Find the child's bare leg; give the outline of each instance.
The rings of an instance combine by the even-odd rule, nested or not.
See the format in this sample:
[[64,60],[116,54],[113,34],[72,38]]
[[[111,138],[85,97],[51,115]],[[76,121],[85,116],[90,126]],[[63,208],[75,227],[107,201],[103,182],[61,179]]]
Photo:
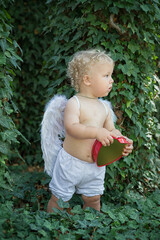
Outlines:
[[59,207],[57,201],[58,201],[58,197],[57,199],[53,194],[48,203],[47,209],[48,214],[49,213],[53,212],[53,209],[51,208],[56,208],[61,210],[63,209]]
[[84,202],[83,209],[87,208],[85,207],[90,207],[95,209],[99,211],[100,211],[100,195],[92,196],[94,197],[89,197],[82,195],[82,198]]

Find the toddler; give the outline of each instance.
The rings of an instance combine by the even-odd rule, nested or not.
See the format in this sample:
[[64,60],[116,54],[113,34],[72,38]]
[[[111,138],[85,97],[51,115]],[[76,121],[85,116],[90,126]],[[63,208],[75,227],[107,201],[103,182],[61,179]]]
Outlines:
[[[113,137],[123,136],[122,135],[119,130],[115,129],[110,110],[107,104],[100,99],[99,98],[107,96],[111,91],[113,83],[112,75],[114,67],[114,62],[105,52],[98,50],[89,50],[76,53],[68,65],[68,75],[71,80],[71,84],[77,92],[77,94],[68,100],[65,110],[64,115],[65,139],[63,143],[63,148],[59,151],[53,171],[53,176],[49,186],[52,193],[52,196],[48,203],[47,211],[52,213],[54,207],[60,209],[57,202],[60,197],[63,201],[69,201],[75,192],[81,195],[84,202],[84,208],[91,207],[99,211],[100,211],[100,198],[104,190],[105,166],[101,167],[97,167],[96,163],[92,160],[92,147],[95,139],[99,140],[104,146],[108,146],[113,143]],[[124,147],[123,154],[125,156],[132,152],[133,146],[133,141],[127,138],[129,144]]]

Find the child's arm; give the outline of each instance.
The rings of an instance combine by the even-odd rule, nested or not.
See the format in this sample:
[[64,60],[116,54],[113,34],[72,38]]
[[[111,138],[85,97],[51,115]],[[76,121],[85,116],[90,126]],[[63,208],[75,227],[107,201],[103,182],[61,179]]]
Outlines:
[[[112,136],[112,134],[116,135],[116,137],[118,137],[122,136],[124,137],[121,132],[115,128],[112,118],[110,109],[108,108],[109,113],[108,114],[108,115],[104,124],[104,127],[110,131]],[[124,149],[123,151],[123,155],[126,156],[127,156],[132,152],[133,148],[133,140],[129,139],[130,138],[125,137],[126,139],[129,143],[130,144],[126,144]]]
[[115,137],[117,136],[113,133],[112,133],[105,128],[99,128],[90,126],[86,126],[80,123],[79,120],[80,114],[79,109],[77,103],[75,99],[71,98],[68,102],[64,113],[64,121],[65,131],[71,136],[78,139],[96,139],[100,141],[103,145],[108,145],[111,143],[113,143],[113,137]]
[[108,110],[108,114],[104,124],[104,128],[105,128],[112,133],[116,135],[116,137],[121,136],[122,136],[121,132],[115,128],[114,123],[112,119],[111,112],[108,106],[106,105]]

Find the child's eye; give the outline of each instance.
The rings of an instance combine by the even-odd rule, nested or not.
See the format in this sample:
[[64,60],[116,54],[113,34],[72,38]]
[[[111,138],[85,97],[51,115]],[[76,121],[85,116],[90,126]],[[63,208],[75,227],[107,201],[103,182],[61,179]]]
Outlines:
[[110,77],[108,76],[110,75],[105,75],[106,78]]

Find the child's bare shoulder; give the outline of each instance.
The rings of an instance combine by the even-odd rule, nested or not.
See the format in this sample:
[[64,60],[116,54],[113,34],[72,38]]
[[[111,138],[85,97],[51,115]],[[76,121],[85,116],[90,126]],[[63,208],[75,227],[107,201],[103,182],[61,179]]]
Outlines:
[[76,105],[77,101],[75,97],[74,96],[70,98],[67,102],[67,106],[72,106]]
[[66,106],[66,110],[78,110],[79,108],[77,100],[74,96],[70,98],[67,102]]

